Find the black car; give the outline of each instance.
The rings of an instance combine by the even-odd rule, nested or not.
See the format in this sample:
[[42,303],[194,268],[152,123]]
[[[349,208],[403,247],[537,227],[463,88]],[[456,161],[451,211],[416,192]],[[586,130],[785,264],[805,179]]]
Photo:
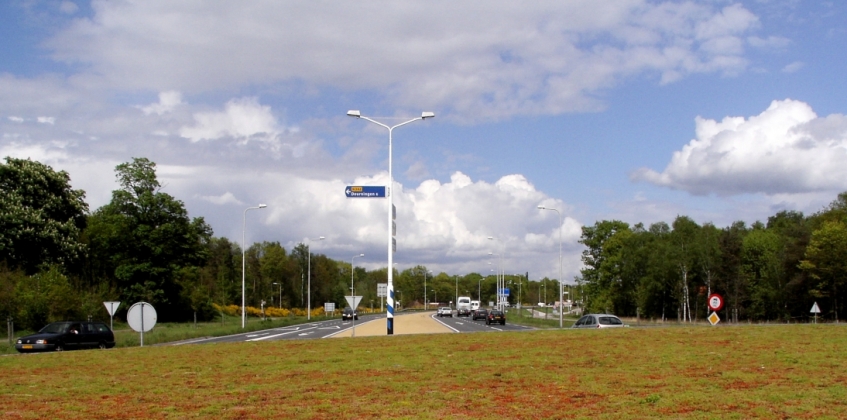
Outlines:
[[342,315],[342,320],[358,320],[358,316],[357,312],[352,309],[350,306],[344,308]]
[[486,325],[489,325],[493,323],[498,323],[501,325],[505,325],[506,321],[506,317],[504,312],[500,310],[492,310],[488,312],[488,313],[485,319]]
[[479,308],[472,313],[472,318],[474,321],[478,319],[486,319],[488,314],[488,310],[487,309]]
[[73,321],[71,322],[54,322],[42,328],[38,333],[22,337],[17,340],[15,347],[18,352],[51,351],[59,351],[84,348],[111,348],[115,346],[115,340],[114,335],[107,325],[101,322]]

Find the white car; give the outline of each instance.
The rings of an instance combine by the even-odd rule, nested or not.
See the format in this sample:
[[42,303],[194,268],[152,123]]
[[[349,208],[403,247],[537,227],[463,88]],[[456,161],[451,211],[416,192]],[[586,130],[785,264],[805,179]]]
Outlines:
[[437,311],[437,316],[441,317],[448,316],[452,318],[452,309],[449,307],[439,307]]

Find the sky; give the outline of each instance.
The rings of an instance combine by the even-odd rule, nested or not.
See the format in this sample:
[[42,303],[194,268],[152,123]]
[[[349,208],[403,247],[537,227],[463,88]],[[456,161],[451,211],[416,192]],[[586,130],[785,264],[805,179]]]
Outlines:
[[767,0],[730,1],[567,0],[551,2],[475,1],[380,2],[374,1],[109,1],[12,0],[0,2],[0,157],[30,158],[69,173],[73,188],[84,190],[91,211],[107,204],[117,185],[113,168],[138,156],[154,161],[163,191],[184,202],[191,217],[204,217],[218,236],[241,242],[277,241],[288,249],[308,241],[313,252],[348,261],[374,270],[387,265],[387,199],[345,197],[346,186],[388,186],[389,130],[346,114],[349,109],[391,126],[433,111],[437,117],[413,122],[393,130],[391,154],[397,240],[396,269],[423,265],[436,273],[529,274],[531,280],[547,277],[572,283],[581,269],[581,228],[606,219],[634,223],[672,222],[679,214],[724,228],[735,221],[762,221],[782,210],[817,213],[847,188],[847,2],[835,1]]

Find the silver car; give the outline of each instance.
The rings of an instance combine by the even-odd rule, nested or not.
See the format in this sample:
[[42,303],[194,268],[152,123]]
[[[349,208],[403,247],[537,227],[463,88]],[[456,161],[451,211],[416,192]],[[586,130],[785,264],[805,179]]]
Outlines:
[[572,328],[609,328],[624,327],[626,326],[617,316],[609,314],[588,314],[583,316],[574,324]]

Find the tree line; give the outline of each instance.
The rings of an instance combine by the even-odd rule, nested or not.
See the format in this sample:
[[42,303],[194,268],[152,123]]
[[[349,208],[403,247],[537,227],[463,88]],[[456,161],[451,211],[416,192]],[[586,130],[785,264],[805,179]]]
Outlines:
[[654,319],[674,319],[684,322],[702,320],[708,315],[707,298],[712,293],[720,294],[726,303],[719,316],[732,322],[797,322],[809,320],[811,307],[816,301],[823,317],[836,321],[843,317],[847,275],[847,193],[841,193],[830,205],[809,217],[795,211],[781,211],[768,218],[767,223],[757,222],[749,226],[740,220],[723,229],[708,223],[699,225],[687,216],[678,216],[671,225],[661,222],[646,226],[640,223],[633,226],[617,220],[604,220],[582,228],[581,242],[586,248],[581,256],[584,266],[577,280],[583,292],[583,300],[588,310]]
[[[130,304],[143,300],[155,306],[160,322],[214,319],[219,314],[212,306],[241,305],[242,248],[225,237],[215,237],[212,228],[200,217],[189,217],[183,202],[164,192],[156,174],[156,164],[145,158],[135,158],[114,168],[119,188],[113,192],[109,203],[90,211],[84,191],[71,188],[69,174],[32,160],[6,157],[0,168],[0,317],[13,319],[18,329],[35,329],[55,320],[105,318],[104,301],[123,301],[117,316],[121,320]],[[381,298],[377,296],[377,283],[387,283],[386,268],[371,271],[319,254],[309,255],[309,248],[303,242],[288,251],[278,242],[260,242],[243,249],[247,307],[268,306],[306,310],[309,293],[313,310],[330,301],[342,309],[350,292],[351,276],[357,295],[364,296],[359,306],[379,308]],[[426,301],[448,304],[457,294],[495,300],[496,276],[433,274],[423,265],[394,273],[395,295],[400,307],[421,306]],[[555,290],[555,282],[545,278],[531,285],[524,276],[507,276],[508,283],[520,291],[526,288],[525,301],[541,300],[541,286]],[[311,270],[311,281],[306,277]]]

